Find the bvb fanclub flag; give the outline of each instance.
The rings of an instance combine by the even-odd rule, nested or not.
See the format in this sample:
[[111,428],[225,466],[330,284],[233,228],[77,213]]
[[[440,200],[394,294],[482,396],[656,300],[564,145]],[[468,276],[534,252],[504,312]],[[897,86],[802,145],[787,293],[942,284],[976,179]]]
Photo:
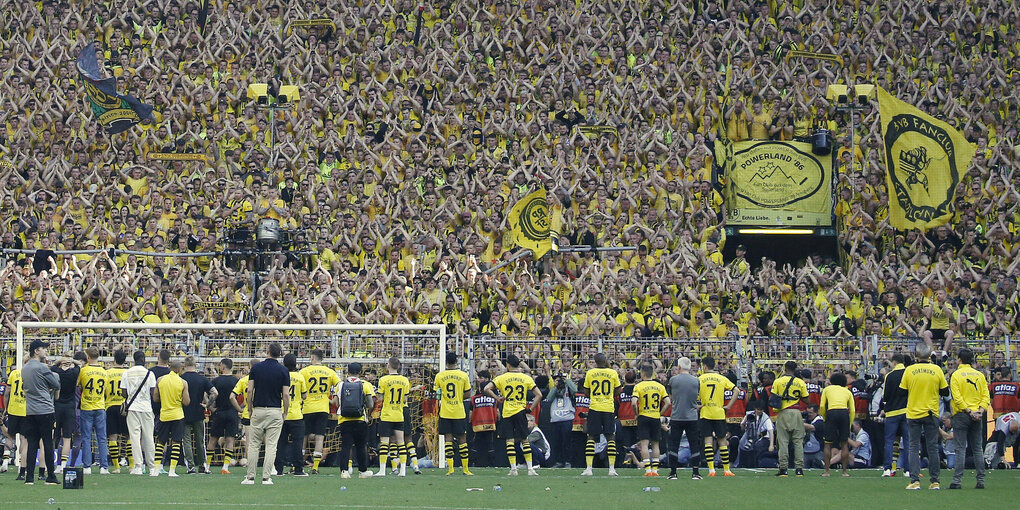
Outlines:
[[153,119],[153,110],[152,106],[142,103],[132,96],[119,94],[116,90],[116,78],[112,77],[104,79],[97,60],[94,41],[82,49],[77,58],[77,66],[81,79],[81,83],[84,88],[92,110],[98,121],[105,129],[108,134],[115,134],[125,131],[142,120]]
[[890,223],[894,228],[902,230],[917,228],[930,229],[947,223],[952,216],[955,192],[961,177],[968,169],[975,150],[960,132],[948,124],[938,120],[910,105],[895,98],[879,86],[878,95],[887,169],[887,184],[890,196],[889,203]]
[[551,229],[552,223],[547,203],[546,190],[542,188],[529,194],[518,201],[511,210],[509,217],[510,233],[513,244],[519,247],[532,250],[536,259],[540,258],[552,249]]

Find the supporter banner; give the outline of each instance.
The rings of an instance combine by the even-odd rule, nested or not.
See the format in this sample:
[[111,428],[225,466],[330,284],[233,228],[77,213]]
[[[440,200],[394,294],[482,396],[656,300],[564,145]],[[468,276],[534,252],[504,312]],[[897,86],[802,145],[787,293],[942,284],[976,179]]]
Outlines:
[[956,189],[961,177],[968,169],[975,150],[962,134],[950,125],[936,119],[914,107],[897,99],[879,86],[878,95],[886,161],[890,224],[897,229],[930,229],[947,223],[952,216]]
[[515,246],[532,250],[536,259],[545,255],[552,247],[550,235],[551,220],[546,199],[546,190],[542,188],[524,197],[513,206],[508,219],[511,230],[511,238]]
[[97,60],[94,41],[82,49],[77,58],[77,66],[82,85],[91,105],[92,110],[100,124],[104,127],[107,133],[114,134],[122,132],[141,121],[152,118],[152,106],[143,103],[132,96],[119,94],[116,90],[116,78],[112,77],[104,79]]
[[293,28],[298,27],[329,27],[336,31],[336,24],[330,18],[316,18],[314,19],[294,20],[290,22],[288,29],[288,34],[289,36]]
[[727,152],[726,161],[728,223],[734,225],[832,226],[831,156],[818,156],[812,153],[812,145],[808,143],[773,141],[748,141],[734,143]]
[[217,309],[240,310],[244,311],[249,309],[249,307],[246,303],[234,302],[201,301],[203,302],[199,302],[191,303],[190,308],[194,311],[210,309]]
[[598,136],[607,133],[611,134],[619,138],[618,127],[607,125],[581,125],[577,127],[584,135],[593,135]]
[[823,60],[827,60],[839,63],[841,66],[844,63],[843,58],[835,54],[805,51],[799,50],[793,50],[786,53],[785,58],[787,60],[794,58],[810,58]]
[[149,154],[149,159],[152,160],[179,161],[205,161],[207,157],[203,154],[193,153],[167,153],[155,152]]

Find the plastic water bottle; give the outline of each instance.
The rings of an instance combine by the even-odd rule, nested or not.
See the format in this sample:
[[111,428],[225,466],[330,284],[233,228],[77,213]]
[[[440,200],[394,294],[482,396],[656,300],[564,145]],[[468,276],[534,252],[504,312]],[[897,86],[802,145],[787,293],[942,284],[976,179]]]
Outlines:
[[49,498],[48,500],[48,504],[52,505],[55,504],[55,499],[53,498]]
[[341,489],[341,491],[345,491],[347,490],[346,486],[342,486]]
[[657,492],[661,491],[661,487],[644,487],[642,490],[645,492]]
[[499,484],[498,484],[493,487],[494,492],[495,491],[501,491],[502,489],[501,485]]

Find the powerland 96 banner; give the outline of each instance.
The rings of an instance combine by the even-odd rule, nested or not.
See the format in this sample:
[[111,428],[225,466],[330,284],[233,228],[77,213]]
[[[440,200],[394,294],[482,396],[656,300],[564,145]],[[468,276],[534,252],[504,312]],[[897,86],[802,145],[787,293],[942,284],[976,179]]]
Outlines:
[[832,194],[832,155],[819,156],[812,153],[812,145],[808,143],[773,141],[750,141],[733,143],[726,160],[728,225],[779,226],[831,226],[833,209]]
[[152,118],[153,107],[142,102],[130,95],[119,94],[116,89],[116,78],[112,77],[103,79],[97,60],[94,41],[81,50],[77,59],[77,66],[83,87],[97,121],[104,127],[107,133],[114,134],[122,132],[141,121]]

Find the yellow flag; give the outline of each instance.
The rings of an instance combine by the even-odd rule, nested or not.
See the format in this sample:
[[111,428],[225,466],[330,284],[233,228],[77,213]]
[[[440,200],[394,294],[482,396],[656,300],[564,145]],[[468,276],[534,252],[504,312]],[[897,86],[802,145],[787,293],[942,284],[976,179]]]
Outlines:
[[956,188],[962,175],[968,171],[975,149],[957,129],[894,97],[878,86],[878,95],[887,170],[890,223],[896,229],[930,229],[947,223],[953,215]]
[[532,250],[536,259],[545,255],[552,247],[550,235],[551,222],[546,197],[546,190],[542,188],[520,199],[513,207],[508,218],[511,231],[511,237],[513,244],[519,247]]

